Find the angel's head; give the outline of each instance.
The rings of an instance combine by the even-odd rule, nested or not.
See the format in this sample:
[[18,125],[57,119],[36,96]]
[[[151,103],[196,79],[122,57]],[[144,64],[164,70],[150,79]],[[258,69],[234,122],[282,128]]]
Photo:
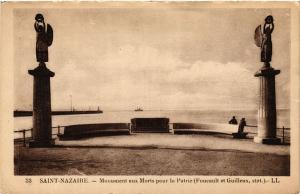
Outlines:
[[266,23],[269,24],[273,23],[273,17],[270,15],[266,17],[265,20]]
[[42,14],[38,13],[37,15],[36,13],[35,20],[36,20],[35,25],[37,32],[41,32],[45,30],[45,27],[44,18]]

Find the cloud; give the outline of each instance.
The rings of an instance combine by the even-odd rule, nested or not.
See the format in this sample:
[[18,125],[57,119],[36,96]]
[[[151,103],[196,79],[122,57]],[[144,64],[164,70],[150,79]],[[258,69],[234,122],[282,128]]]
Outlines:
[[154,48],[147,46],[141,46],[137,47],[130,45],[124,45],[114,52],[108,52],[102,55],[100,60],[95,64],[91,64],[77,65],[71,61],[65,63],[63,67],[57,72],[57,76],[53,86],[54,104],[61,106],[68,104],[69,98],[58,98],[62,94],[66,96],[72,94],[74,99],[74,103],[82,106],[90,104],[94,106],[99,105],[109,108],[113,107],[127,109],[139,105],[151,109],[164,108],[174,109],[188,107],[188,108],[199,107],[211,107],[217,105],[223,108],[233,106],[241,107],[245,106],[245,102],[253,101],[256,95],[255,91],[257,81],[252,72],[247,69],[247,64],[233,63],[222,63],[214,61],[197,61],[193,63],[184,62],[177,56],[164,53]]
[[[256,27],[271,10],[276,20],[276,29],[273,34],[273,52],[272,66],[282,70],[281,74],[277,77],[278,107],[285,107],[288,103],[290,79],[288,79],[290,47],[290,19],[287,10],[245,9],[211,10],[201,9],[180,9],[167,10],[153,9],[94,9],[87,12],[83,10],[66,10],[62,12],[55,10],[44,10],[45,17],[55,30],[55,36],[53,44],[49,49],[49,62],[47,66],[57,74],[51,79],[52,95],[52,105],[53,109],[68,108],[70,104],[70,95],[73,95],[73,102],[76,107],[100,106],[109,109],[131,109],[141,105],[146,109],[180,109],[211,108],[215,109],[228,108],[255,108],[257,101],[258,79],[253,76],[254,72],[260,67],[259,56],[259,50],[253,43],[253,31]],[[16,10],[14,21],[14,33],[15,93],[15,104],[16,108],[32,105],[32,77],[27,74],[27,69],[33,69],[37,64],[35,60],[35,33],[32,27],[34,16],[37,10]]]

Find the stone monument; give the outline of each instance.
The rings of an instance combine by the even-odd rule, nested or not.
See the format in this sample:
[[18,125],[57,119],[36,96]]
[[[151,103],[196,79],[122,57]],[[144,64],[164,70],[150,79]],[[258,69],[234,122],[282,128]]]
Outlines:
[[54,76],[55,74],[47,68],[45,62],[48,62],[48,47],[51,46],[53,39],[53,32],[52,28],[49,24],[45,25],[44,18],[42,14],[37,14],[35,18],[35,22],[34,27],[36,31],[37,35],[36,42],[36,59],[39,64],[36,68],[32,70],[28,70],[28,73],[34,77],[33,92],[33,129],[32,133],[33,140],[29,142],[29,147],[48,147],[54,145],[54,141],[52,138],[52,129],[51,106],[51,100],[50,77]]
[[262,28],[261,24],[256,28],[254,37],[256,45],[261,48],[261,60],[264,64],[254,76],[259,78],[260,85],[259,90],[259,96],[258,119],[258,133],[256,137],[254,137],[254,142],[258,143],[269,144],[277,144],[281,143],[281,139],[276,137],[276,105],[275,82],[275,76],[279,74],[281,70],[276,70],[272,68],[270,63],[272,56],[272,42],[271,35],[274,29],[273,17],[270,15],[265,18],[265,22]]

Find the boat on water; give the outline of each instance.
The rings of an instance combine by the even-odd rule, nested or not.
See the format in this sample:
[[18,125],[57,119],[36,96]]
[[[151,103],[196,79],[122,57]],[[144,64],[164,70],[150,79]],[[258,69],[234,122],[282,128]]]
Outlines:
[[138,107],[133,111],[143,111],[143,109],[139,107]]

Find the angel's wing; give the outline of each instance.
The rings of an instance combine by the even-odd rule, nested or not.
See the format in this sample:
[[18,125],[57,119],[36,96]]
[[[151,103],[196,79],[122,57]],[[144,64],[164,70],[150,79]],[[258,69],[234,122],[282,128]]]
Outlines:
[[263,38],[263,35],[261,29],[261,25],[259,25],[255,30],[254,39],[256,46],[261,47],[262,42]]
[[53,41],[53,30],[50,24],[47,24],[47,30],[46,34],[47,38],[47,42],[48,46],[52,46],[51,45]]

